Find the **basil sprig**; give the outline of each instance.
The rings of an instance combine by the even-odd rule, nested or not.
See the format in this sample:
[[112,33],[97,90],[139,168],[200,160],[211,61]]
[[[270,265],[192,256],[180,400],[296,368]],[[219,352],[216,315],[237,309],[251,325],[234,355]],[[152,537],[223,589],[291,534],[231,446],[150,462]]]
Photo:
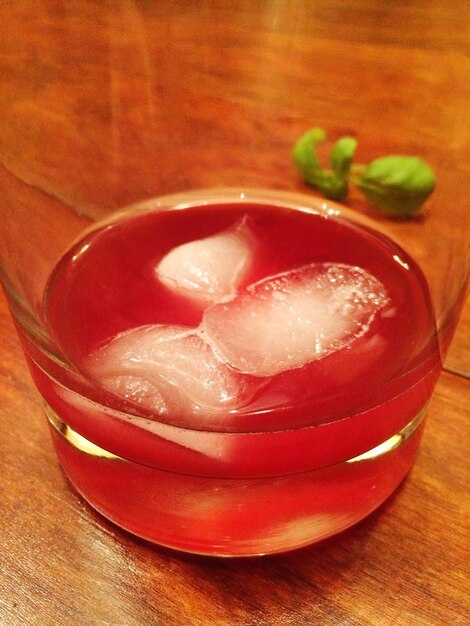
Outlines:
[[341,138],[333,148],[330,157],[331,170],[323,170],[316,153],[316,146],[327,138],[326,132],[319,128],[313,128],[304,134],[296,143],[293,150],[293,159],[301,175],[307,183],[319,189],[325,197],[335,200],[343,200],[348,192],[348,183],[347,178],[357,142],[352,138]]
[[319,128],[313,128],[300,137],[294,147],[292,156],[302,178],[310,185],[318,189],[325,197],[335,200],[342,200],[347,196],[350,181],[356,185],[370,203],[391,215],[403,217],[413,215],[418,212],[435,187],[435,177],[433,171],[425,161],[418,157],[394,155],[377,158],[367,165],[352,165],[357,143],[353,137],[342,137],[334,145],[329,156],[330,169],[324,169],[321,165],[316,152],[317,145],[326,139],[326,132]]

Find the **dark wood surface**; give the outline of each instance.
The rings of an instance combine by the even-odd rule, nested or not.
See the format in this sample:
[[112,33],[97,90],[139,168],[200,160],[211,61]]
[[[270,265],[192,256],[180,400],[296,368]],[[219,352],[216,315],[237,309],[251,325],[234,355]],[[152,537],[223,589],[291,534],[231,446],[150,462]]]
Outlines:
[[[75,230],[118,206],[156,194],[198,186],[245,185],[304,190],[289,161],[291,142],[310,125],[323,125],[337,135],[347,132],[358,135],[364,160],[385,152],[418,152],[443,173],[429,212],[452,197],[453,211],[469,211],[468,188],[470,164],[469,105],[469,9],[466,2],[301,1],[297,2],[173,2],[171,12],[164,3],[140,2],[4,2],[0,42],[0,106],[1,188],[4,197],[20,197],[49,213],[73,207]],[[355,527],[322,544],[288,554],[256,559],[218,560],[175,553],[135,539],[98,516],[69,487],[57,463],[36,392],[32,386],[4,299],[0,300],[0,626],[176,626],[216,624],[222,626],[463,626],[469,623],[469,506],[470,446],[468,442],[470,306],[465,309],[434,396],[418,461],[399,490],[376,512]],[[102,78],[101,89],[114,89],[113,122],[107,127],[108,111],[100,108],[98,76]],[[150,80],[140,69],[161,53],[162,63]],[[371,211],[354,193],[348,202],[356,211]],[[155,114],[159,94],[168,98],[165,114]],[[443,97],[439,113],[431,97]],[[47,53],[51,32],[57,47]],[[176,140],[179,158],[168,147]],[[109,33],[106,47],[99,32]],[[396,224],[394,230],[418,227]]]

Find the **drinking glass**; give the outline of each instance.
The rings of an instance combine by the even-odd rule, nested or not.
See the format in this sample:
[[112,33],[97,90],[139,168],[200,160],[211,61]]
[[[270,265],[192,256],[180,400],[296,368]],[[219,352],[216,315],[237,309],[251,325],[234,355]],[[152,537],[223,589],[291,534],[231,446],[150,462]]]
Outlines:
[[[311,2],[247,4],[120,1],[110,3],[19,0],[4,7],[0,67],[3,87],[0,96],[0,276],[35,385],[39,389],[60,463],[71,484],[92,506],[124,529],[155,543],[194,553],[231,556],[267,554],[307,545],[346,529],[378,507],[404,478],[417,456],[426,408],[454,332],[467,290],[470,263],[468,89],[458,53],[421,55],[391,47],[378,59],[368,44],[381,40],[373,23],[344,37],[323,42],[320,21]],[[130,383],[121,369],[105,379],[84,364],[94,341],[95,355],[140,327],[168,333],[192,306],[194,328],[241,297],[252,298],[260,281],[288,273],[287,258],[315,273],[362,264],[379,272],[391,259],[421,287],[418,305],[412,299],[415,287],[404,285],[399,316],[403,335],[395,347],[367,337],[366,323],[357,337],[315,361],[311,378],[297,368],[293,374],[246,373],[189,330],[199,368],[220,367],[257,388],[257,405],[245,410],[188,399],[187,380],[193,376],[207,399],[214,383],[193,373],[194,362],[180,366],[187,336],[169,339],[159,357],[158,383],[185,402],[160,409],[133,369]],[[359,143],[357,158],[364,163],[384,154],[418,154],[433,166],[438,187],[418,217],[395,220],[372,207],[352,188],[344,206],[323,198],[300,180],[291,160],[292,145],[303,132],[316,125],[328,130],[327,148],[341,135],[354,135]],[[174,247],[231,233],[245,216],[266,227],[258,236],[283,271],[259,274],[220,302],[190,303],[169,288],[153,302],[153,287],[142,286],[142,266],[153,265]],[[299,235],[326,223],[339,231],[335,254],[328,257],[328,244],[318,238],[318,253]],[[232,330],[236,349],[239,329],[236,316]],[[155,236],[155,251],[149,254],[150,238]],[[267,322],[259,334],[274,332]],[[228,255],[215,270],[229,266]],[[178,376],[164,372],[183,367]]]

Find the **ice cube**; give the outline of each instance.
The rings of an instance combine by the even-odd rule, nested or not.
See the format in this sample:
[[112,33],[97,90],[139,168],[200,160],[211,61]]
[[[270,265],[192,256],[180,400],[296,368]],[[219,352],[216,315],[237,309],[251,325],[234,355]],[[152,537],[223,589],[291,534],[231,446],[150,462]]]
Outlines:
[[229,411],[244,403],[249,397],[252,387],[249,381],[220,360],[202,337],[193,330],[182,326],[146,325],[119,334],[110,342],[91,356],[88,365],[88,373],[107,390],[130,402],[144,407],[160,415],[175,416],[187,415],[196,410],[212,412]]
[[155,270],[158,277],[167,287],[187,297],[205,302],[218,302],[232,298],[250,266],[253,255],[253,237],[248,224],[248,217],[244,216],[229,228],[219,233],[206,238],[192,241],[181,245],[171,250],[160,262]]
[[384,286],[374,277],[361,268],[337,263],[314,263],[264,279],[248,287],[246,291],[231,301],[214,305],[205,311],[202,324],[203,333],[218,355],[238,371],[256,376],[267,377],[298,367],[342,348],[365,333],[378,310],[387,303],[387,295]]
[[[197,452],[218,461],[228,461],[233,451],[235,442],[234,438],[225,433],[194,430],[178,427],[151,419],[144,418],[118,411],[113,411],[111,421],[109,415],[109,409],[104,409],[94,402],[64,387],[58,385],[54,390],[57,396],[64,402],[66,407],[71,408],[75,415],[85,420],[100,432],[109,435],[115,434],[116,425],[119,421],[128,423],[134,426],[147,431],[166,441]],[[152,448],[158,460],[159,451],[165,455],[169,452],[166,448],[162,448],[162,442],[158,440],[152,443]],[[92,443],[84,439],[87,444],[88,450]],[[172,458],[179,458],[175,454],[173,450]],[[101,449],[102,454],[107,452]],[[75,432],[75,437],[80,435]]]

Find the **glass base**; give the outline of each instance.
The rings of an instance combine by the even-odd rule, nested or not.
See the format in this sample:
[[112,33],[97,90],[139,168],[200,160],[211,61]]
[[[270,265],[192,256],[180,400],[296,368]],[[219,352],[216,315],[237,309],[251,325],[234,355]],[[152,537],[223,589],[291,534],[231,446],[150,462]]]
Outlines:
[[365,453],[335,465],[296,474],[262,478],[223,478],[186,475],[166,471],[129,461],[93,444],[68,426],[46,404],[46,414],[50,423],[52,436],[62,467],[74,487],[97,511],[122,528],[148,541],[185,552],[216,556],[252,556],[288,551],[325,539],[355,524],[374,510],[393,492],[409,471],[416,457],[422,432],[425,408],[397,434]]

